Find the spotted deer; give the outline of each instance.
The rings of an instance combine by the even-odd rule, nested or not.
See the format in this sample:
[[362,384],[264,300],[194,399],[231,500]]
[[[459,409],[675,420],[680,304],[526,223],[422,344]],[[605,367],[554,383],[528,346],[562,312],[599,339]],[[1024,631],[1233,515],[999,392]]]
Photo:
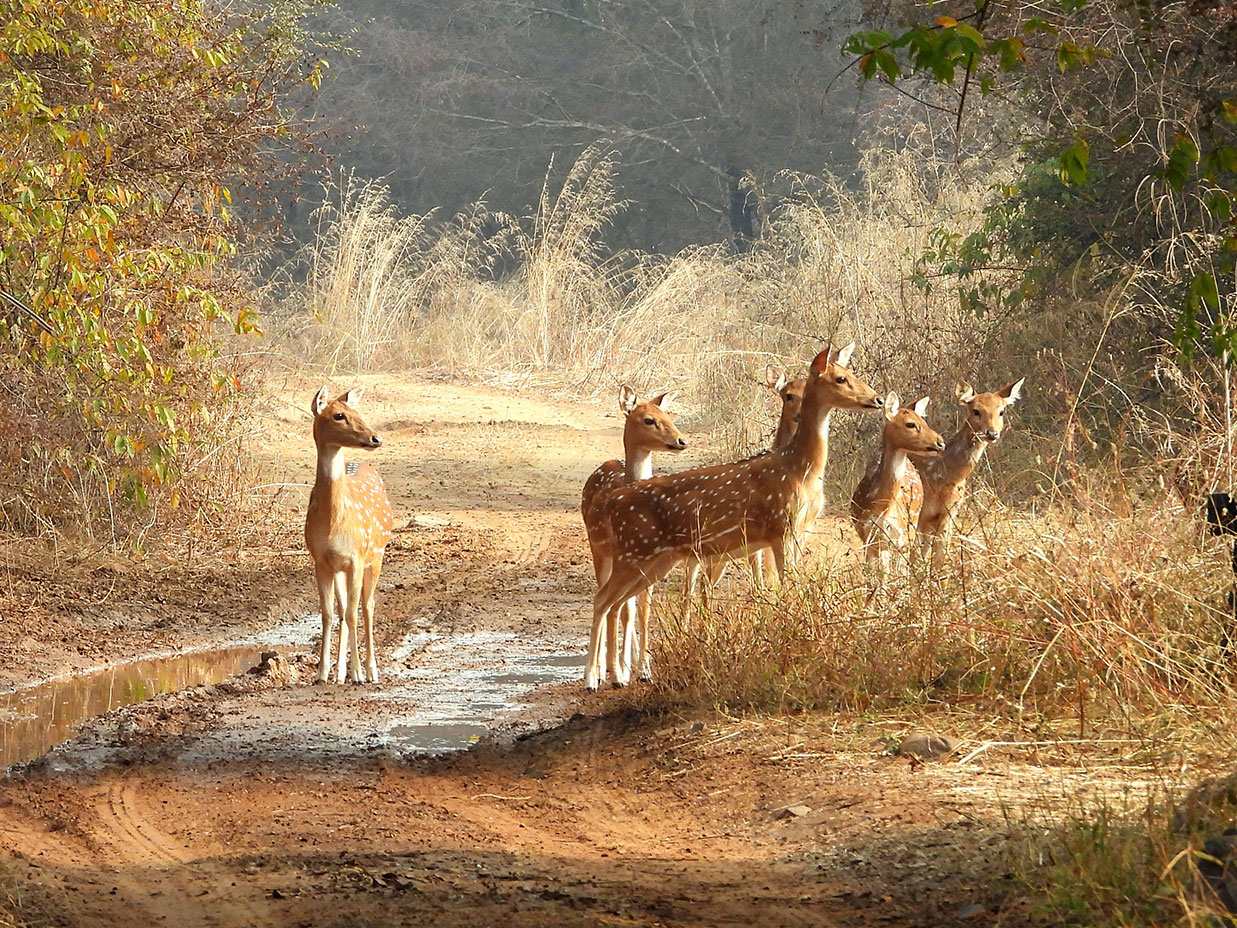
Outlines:
[[[620,390],[619,407],[624,416],[624,460],[610,460],[599,466],[586,481],[582,495],[581,507],[599,588],[610,575],[612,557],[606,546],[607,536],[600,502],[612,489],[652,477],[653,455],[658,452],[679,453],[688,446],[674,424],[674,414],[666,411],[668,393],[663,393],[644,403],[638,403],[636,392],[625,384]],[[642,644],[646,640],[650,605],[648,591],[614,609],[607,619],[607,649],[610,680],[618,687],[629,683],[632,665],[639,667],[642,677],[648,674],[647,653]]]
[[904,548],[922,503],[922,489],[908,454],[938,454],[945,449],[944,439],[923,420],[930,399],[925,396],[910,407],[902,407],[898,395],[891,392],[884,400],[885,418],[880,453],[870,464],[852,496],[851,516],[868,562],[879,558],[881,576],[888,574],[892,549]]
[[[313,435],[317,451],[317,469],[306,516],[305,541],[314,565],[323,625],[318,682],[327,682],[331,665],[331,634],[336,597],[340,607],[337,682],[377,683],[379,678],[375,649],[374,626],[375,594],[386,545],[391,541],[394,523],[393,512],[380,475],[372,465],[345,462],[344,450],[351,448],[375,449],[381,445],[380,437],[367,426],[354,407],[360,392],[354,389],[330,400],[325,386],[312,399]],[[358,612],[364,613],[367,665],[365,672],[360,666],[358,626]]]
[[956,394],[963,411],[963,421],[958,431],[948,441],[942,454],[919,467],[923,485],[923,503],[918,520],[919,540],[924,549],[931,554],[934,565],[941,566],[945,542],[952,531],[955,514],[964,497],[967,481],[991,444],[999,439],[1005,428],[1004,415],[1008,407],[1019,400],[1025,378],[1007,384],[994,392],[978,393],[966,382],[957,385]]
[[[804,392],[807,382],[806,378],[789,379],[785,372],[769,364],[765,373],[765,385],[779,398],[780,404],[779,416],[770,451],[775,451],[786,446],[793,437],[798,427]],[[707,596],[721,578],[729,561],[725,556],[711,559],[706,565],[692,559],[685,567],[684,599],[690,601],[694,596],[703,572],[703,584],[700,588],[703,595]],[[763,568],[766,548],[751,553],[749,561],[754,581],[758,587],[764,584]],[[814,508],[818,513],[823,503],[823,485],[820,496]],[[814,507],[809,503],[809,509]]]
[[705,560],[770,548],[778,576],[784,575],[787,555],[797,543],[805,503],[821,480],[827,457],[827,435],[831,411],[838,409],[879,409],[883,402],[872,389],[847,368],[854,344],[835,352],[830,348],[820,352],[812,362],[803,397],[799,427],[791,441],[777,451],[740,461],[654,477],[614,489],[601,502],[605,540],[612,559],[610,574],[594,596],[592,633],[584,683],[595,690],[601,679],[601,635],[606,619],[615,606],[646,591],[678,563],[693,558]]

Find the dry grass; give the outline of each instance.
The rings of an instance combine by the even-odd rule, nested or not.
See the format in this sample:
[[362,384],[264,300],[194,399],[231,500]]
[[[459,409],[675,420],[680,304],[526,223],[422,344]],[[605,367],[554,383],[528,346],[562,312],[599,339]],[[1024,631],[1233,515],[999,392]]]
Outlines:
[[980,222],[987,186],[962,183],[949,167],[933,166],[908,151],[875,153],[866,164],[867,187],[855,193],[828,179],[801,178],[797,192],[771,216],[766,237],[747,255],[731,255],[721,247],[693,248],[672,257],[604,250],[606,224],[623,206],[614,199],[613,162],[589,151],[574,165],[559,191],[544,190],[534,215],[521,218],[489,212],[481,205],[450,221],[395,215],[380,186],[344,182],[320,212],[320,234],[302,269],[304,284],[285,291],[280,328],[305,360],[332,371],[416,367],[510,382],[550,380],[605,394],[625,380],[640,388],[675,386],[702,423],[727,425],[728,447],[739,447],[764,439],[764,398],[753,382],[768,362],[796,367],[827,339],[859,341],[861,370],[906,392],[951,387],[960,374],[988,381],[1007,376],[1006,361],[992,359],[992,341],[1002,322],[966,315],[946,289],[922,295],[906,281],[934,226],[974,227]]
[[1131,791],[1124,796],[1074,802],[1064,815],[1048,811],[1048,805],[1026,804],[1014,825],[1019,838],[1013,845],[1010,862],[1014,875],[1028,893],[1031,911],[1042,923],[1054,925],[1106,925],[1154,928],[1161,926],[1220,926],[1237,924],[1237,917],[1220,898],[1218,876],[1226,867],[1214,840],[1233,824],[1235,812],[1231,777],[1205,783],[1184,798],[1170,783],[1158,782],[1149,792]]
[[902,565],[902,573],[867,603],[869,582],[854,551],[824,544],[796,579],[777,592],[718,597],[710,609],[664,605],[659,630],[659,686],[670,699],[780,711],[813,708],[868,710],[923,703],[975,703],[1017,720],[1074,718],[1081,734],[1091,726],[1167,712],[1198,712],[1228,704],[1233,692],[1229,658],[1220,649],[1226,615],[1218,588],[1228,572],[1227,551],[1204,534],[1199,519],[1164,501],[1128,507],[1122,516],[1111,510],[1058,508],[1036,516],[992,509],[957,548],[955,562],[934,575],[922,560]]

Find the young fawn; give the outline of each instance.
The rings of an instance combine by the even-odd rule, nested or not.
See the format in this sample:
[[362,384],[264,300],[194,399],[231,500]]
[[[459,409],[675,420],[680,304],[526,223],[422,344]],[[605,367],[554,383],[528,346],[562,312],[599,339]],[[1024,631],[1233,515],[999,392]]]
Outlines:
[[903,549],[909,536],[909,529],[916,519],[922,499],[908,453],[938,454],[946,448],[943,438],[927,424],[923,417],[930,399],[924,396],[911,407],[902,407],[897,393],[889,393],[884,402],[886,420],[882,432],[882,443],[879,455],[869,466],[853,494],[851,504],[852,521],[862,543],[867,561],[879,557],[881,576],[888,573],[892,548]]
[[[331,629],[336,595],[341,607],[337,682],[366,682],[359,660],[358,611],[364,611],[368,681],[378,683],[373,622],[376,586],[381,571],[385,547],[392,538],[393,512],[378,471],[369,464],[345,463],[344,448],[376,449],[382,442],[352,407],[360,394],[353,389],[330,401],[324,386],[312,399],[313,434],[317,450],[317,470],[306,517],[305,540],[314,565],[323,625],[318,681],[327,682],[331,663]],[[345,654],[350,655],[345,678]]]
[[1005,385],[997,391],[977,394],[968,383],[957,385],[957,398],[964,411],[963,422],[957,433],[948,441],[942,454],[923,464],[920,469],[923,486],[923,504],[919,514],[918,527],[921,546],[931,552],[933,564],[940,567],[946,537],[952,532],[954,516],[964,496],[966,482],[990,445],[999,439],[1004,430],[1004,414],[1007,408],[1019,400],[1025,378]]
[[[765,385],[780,399],[779,418],[770,451],[775,451],[788,445],[798,427],[804,392],[807,382],[806,378],[790,380],[784,372],[770,365],[766,367]],[[684,592],[684,598],[689,601],[694,595],[703,569],[704,581],[701,591],[705,597],[714,588],[722,576],[729,561],[725,556],[709,560],[705,565],[693,560],[686,566]],[[756,586],[763,586],[763,569],[765,549],[750,554],[749,561]],[[814,506],[809,502],[808,509],[818,513],[823,503],[823,484],[820,495]]]
[[[581,507],[599,587],[609,578],[612,558],[606,546],[607,536],[600,502],[610,490],[652,476],[652,455],[657,452],[679,453],[688,446],[674,424],[673,415],[664,408],[668,394],[663,393],[644,403],[638,403],[636,392],[626,384],[620,390],[619,407],[625,418],[623,438],[624,461],[611,460],[602,464],[590,475],[583,489]],[[649,670],[644,642],[647,638],[649,596],[647,592],[615,608],[607,620],[607,648],[610,679],[618,687],[629,682],[633,661],[646,679]],[[621,620],[626,612],[626,624]]]
[[820,480],[826,463],[829,414],[834,409],[879,409],[883,403],[873,390],[846,368],[854,344],[838,352],[826,348],[813,360],[803,398],[799,428],[790,443],[776,451],[737,462],[694,469],[644,480],[614,489],[601,502],[607,548],[612,558],[611,572],[594,597],[592,634],[585,683],[596,690],[601,678],[601,631],[608,615],[619,604],[646,591],[680,562],[692,558],[704,560],[770,548],[778,575],[783,575],[788,551],[797,543],[804,507]]

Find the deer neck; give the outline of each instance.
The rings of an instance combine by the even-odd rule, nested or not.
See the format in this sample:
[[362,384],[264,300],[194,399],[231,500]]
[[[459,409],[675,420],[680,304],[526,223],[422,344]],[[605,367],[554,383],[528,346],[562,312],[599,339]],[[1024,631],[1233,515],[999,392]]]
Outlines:
[[882,443],[882,450],[878,464],[874,492],[876,498],[884,500],[892,499],[906,472],[909,462],[906,450],[895,446],[885,437]]
[[805,480],[817,479],[821,476],[827,463],[830,422],[833,408],[824,401],[810,396],[804,402],[797,431],[783,450],[795,471],[801,470]]
[[949,482],[959,482],[968,478],[984,455],[988,444],[981,440],[966,424],[948,441],[934,468],[942,480]]
[[776,450],[783,448],[789,445],[793,439],[798,425],[794,417],[787,416],[783,416],[779,421],[773,441],[773,449]]
[[342,447],[323,447],[319,446],[318,451],[315,484],[315,490],[330,496],[342,495],[344,487],[344,478],[346,471],[346,462]]
[[630,481],[648,480],[652,475],[653,471],[652,451],[640,448],[636,449],[625,448],[625,458],[624,465],[626,478]]

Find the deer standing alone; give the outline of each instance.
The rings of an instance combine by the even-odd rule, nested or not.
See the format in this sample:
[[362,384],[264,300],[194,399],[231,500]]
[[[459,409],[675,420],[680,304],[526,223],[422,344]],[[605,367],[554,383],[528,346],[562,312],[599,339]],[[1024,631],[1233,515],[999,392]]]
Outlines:
[[[382,445],[379,436],[368,427],[353,407],[360,393],[353,389],[330,401],[323,386],[312,399],[313,434],[317,451],[317,469],[306,517],[305,542],[314,564],[323,625],[318,682],[327,682],[331,664],[331,630],[336,596],[340,603],[339,644],[337,682],[378,682],[374,632],[375,593],[386,545],[390,542],[395,518],[379,472],[369,464],[348,464],[343,453],[346,448],[374,449]],[[364,612],[367,660],[366,672],[360,666],[357,615]]]
[[970,383],[959,383],[956,389],[957,398],[964,411],[963,422],[957,433],[948,441],[942,454],[927,462],[920,468],[923,487],[923,502],[918,521],[920,544],[931,551],[933,565],[939,566],[943,558],[944,542],[953,530],[954,518],[964,496],[967,481],[989,446],[1000,438],[1005,426],[1004,415],[1007,408],[1019,400],[1025,377],[991,392],[976,394]]
[[[644,403],[638,403],[636,391],[625,384],[620,390],[619,407],[624,416],[624,460],[610,460],[599,466],[586,481],[582,495],[581,510],[587,533],[599,588],[610,576],[612,557],[606,545],[607,539],[600,502],[612,489],[652,477],[653,454],[657,452],[679,453],[688,446],[674,424],[673,415],[665,409],[668,393],[663,393]],[[607,648],[610,679],[617,687],[629,683],[632,664],[639,667],[641,676],[647,680],[650,670],[646,646],[650,603],[646,591],[615,608],[607,619]]]
[[680,562],[692,558],[703,560],[770,548],[778,575],[784,575],[787,552],[797,544],[804,509],[820,482],[826,462],[830,413],[836,409],[879,409],[883,402],[870,387],[847,368],[854,344],[835,352],[830,348],[818,353],[810,368],[797,431],[790,443],[778,451],[733,463],[710,466],[644,480],[614,489],[601,502],[607,546],[612,558],[611,573],[595,594],[586,687],[597,689],[601,676],[601,632],[609,613],[619,604],[646,591]]
[[898,395],[891,392],[884,401],[886,421],[882,430],[881,451],[869,466],[852,496],[851,516],[868,562],[879,557],[881,577],[888,573],[892,548],[902,549],[906,545],[910,527],[917,519],[922,501],[921,485],[907,454],[938,454],[946,448],[945,440],[923,420],[930,399],[924,396],[911,407],[902,407]]

